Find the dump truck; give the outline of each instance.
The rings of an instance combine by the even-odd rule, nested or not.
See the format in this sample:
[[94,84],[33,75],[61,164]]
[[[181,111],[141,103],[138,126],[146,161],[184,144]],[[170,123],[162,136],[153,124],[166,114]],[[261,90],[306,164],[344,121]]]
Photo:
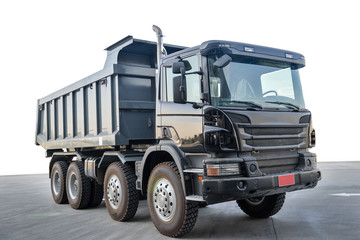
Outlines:
[[57,204],[69,203],[72,208],[80,209],[98,206],[103,200],[110,215],[115,221],[127,221],[135,216],[139,201],[146,199],[152,222],[161,234],[172,237],[179,237],[191,231],[197,219],[199,207],[228,201],[236,201],[240,209],[251,217],[266,218],[275,214],[283,207],[286,192],[314,188],[321,179],[321,172],[317,167],[316,153],[309,152],[316,140],[310,111],[305,107],[299,72],[305,65],[304,56],[295,52],[239,42],[212,40],[190,48],[163,43],[162,29],[154,25],[157,41],[153,42],[138,39],[128,36],[105,49],[108,54],[103,69],[37,101],[36,143],[46,150],[46,157],[50,158],[49,175],[53,199]]

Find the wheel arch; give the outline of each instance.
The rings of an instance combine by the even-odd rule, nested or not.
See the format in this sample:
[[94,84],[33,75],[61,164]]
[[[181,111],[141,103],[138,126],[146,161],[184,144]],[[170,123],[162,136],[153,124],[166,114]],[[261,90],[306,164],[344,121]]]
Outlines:
[[78,159],[82,160],[83,158],[80,153],[76,152],[54,152],[49,163],[49,178],[51,178],[51,172],[54,164],[59,161],[64,161],[68,163],[72,161],[74,158],[74,157]]
[[183,158],[180,152],[174,147],[170,145],[156,145],[148,148],[144,156],[141,164],[140,173],[140,187],[141,193],[145,196],[147,192],[147,187],[150,174],[153,168],[158,164],[164,162],[171,161],[175,163],[179,171],[183,188],[184,193],[186,197],[185,181],[183,172],[184,166],[184,161],[182,161]]
[[122,164],[129,163],[134,163],[134,161],[130,161],[125,158],[120,152],[116,151],[108,151],[110,152],[105,152],[102,156],[99,162],[97,169],[97,181],[99,184],[103,184],[104,182],[104,178],[106,170],[109,165],[114,162],[121,162]]

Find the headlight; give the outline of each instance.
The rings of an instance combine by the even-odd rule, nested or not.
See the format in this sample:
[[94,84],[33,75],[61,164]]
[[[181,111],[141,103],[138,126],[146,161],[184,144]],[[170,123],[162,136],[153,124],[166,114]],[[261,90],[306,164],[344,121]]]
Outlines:
[[227,131],[223,129],[218,129],[216,130],[212,129],[213,131],[209,131],[205,133],[205,145],[207,150],[211,152],[226,151],[234,151],[236,148],[236,141],[232,133]]
[[315,129],[312,129],[310,136],[310,145],[311,147],[315,147],[316,143],[316,136]]
[[206,175],[209,176],[222,176],[239,175],[240,173],[239,163],[233,163],[229,164],[206,164]]
[[309,147],[315,147],[316,143],[316,136],[315,129],[313,127],[312,121],[310,122],[309,135]]

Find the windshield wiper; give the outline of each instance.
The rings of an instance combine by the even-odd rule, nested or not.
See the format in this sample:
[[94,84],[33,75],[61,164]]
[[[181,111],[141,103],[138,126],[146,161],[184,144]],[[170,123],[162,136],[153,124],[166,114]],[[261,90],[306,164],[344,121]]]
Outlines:
[[236,103],[245,104],[249,106],[255,107],[261,109],[263,109],[262,105],[249,101],[232,100],[224,100],[221,102],[225,102]]
[[270,103],[275,104],[284,105],[291,109],[294,109],[299,110],[300,108],[300,107],[291,103],[279,101],[266,101],[266,103]]

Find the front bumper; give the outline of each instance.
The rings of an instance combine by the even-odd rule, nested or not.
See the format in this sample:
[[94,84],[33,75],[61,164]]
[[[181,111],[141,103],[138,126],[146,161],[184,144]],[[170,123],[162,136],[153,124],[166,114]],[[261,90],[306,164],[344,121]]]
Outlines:
[[[270,195],[315,187],[320,179],[321,181],[321,172],[317,168],[309,171],[295,171],[287,173],[276,174],[254,177],[235,177],[219,178],[207,177],[202,180],[203,199],[209,204],[218,203],[232,200],[236,200],[254,197]],[[294,183],[286,186],[279,186],[279,176],[287,175],[292,174],[294,175]]]

